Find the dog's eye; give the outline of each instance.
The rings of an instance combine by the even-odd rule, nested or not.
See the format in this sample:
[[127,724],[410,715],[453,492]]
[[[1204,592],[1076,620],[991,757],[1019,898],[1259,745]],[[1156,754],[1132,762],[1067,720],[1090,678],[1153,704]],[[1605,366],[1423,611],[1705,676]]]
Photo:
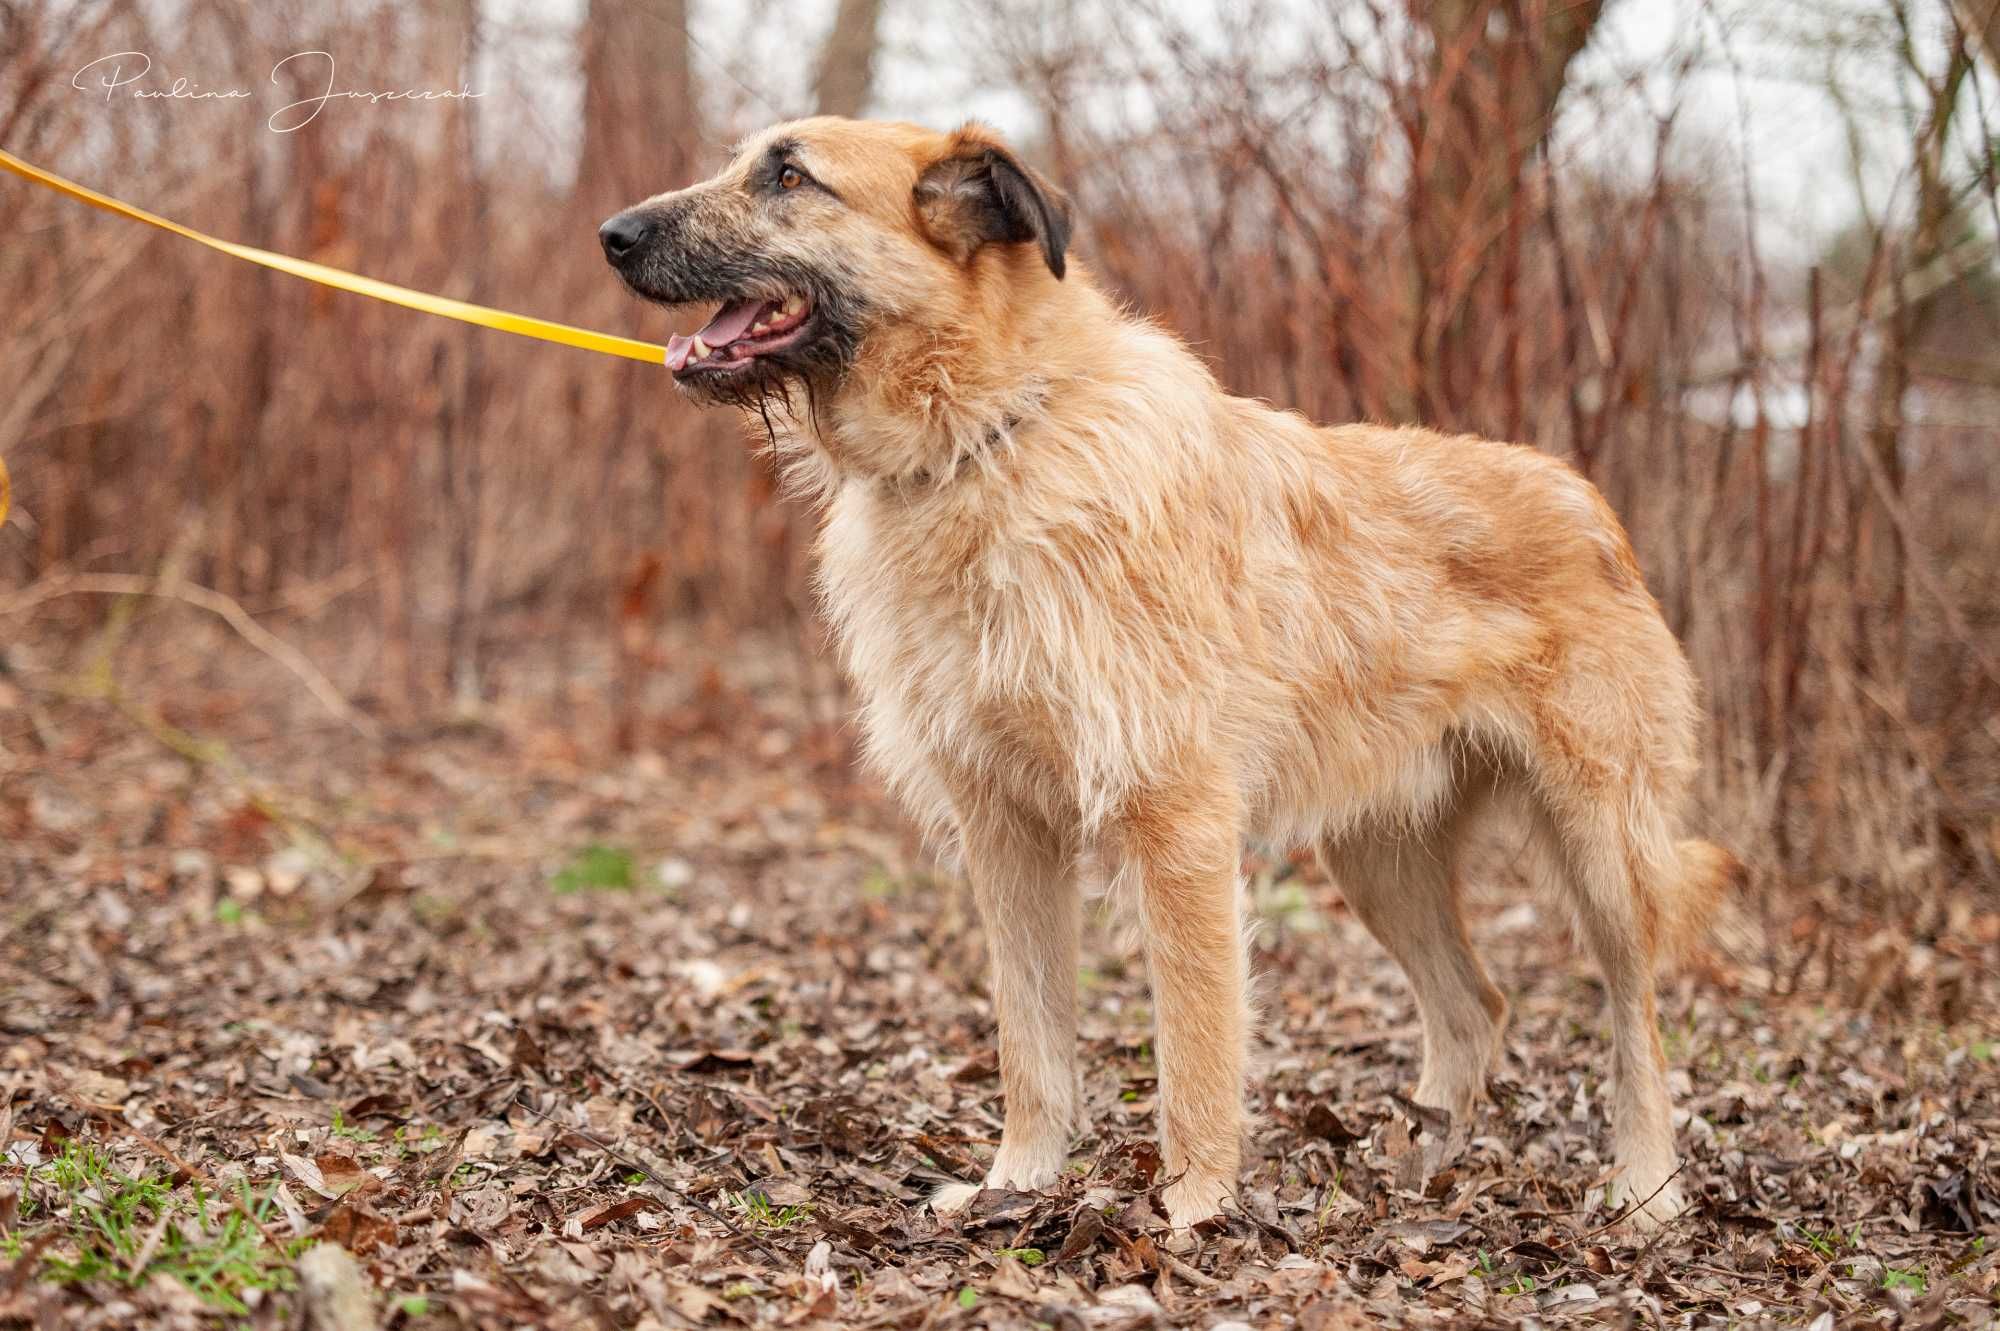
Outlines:
[[804,183],[804,176],[796,167],[786,166],[782,170],[778,178],[778,184],[782,190],[792,190]]

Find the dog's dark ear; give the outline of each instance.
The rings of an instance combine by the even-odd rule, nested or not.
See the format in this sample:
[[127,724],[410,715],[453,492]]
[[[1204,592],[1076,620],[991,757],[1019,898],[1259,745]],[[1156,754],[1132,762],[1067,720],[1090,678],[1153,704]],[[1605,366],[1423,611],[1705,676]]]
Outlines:
[[1071,211],[1067,198],[1025,165],[987,132],[974,125],[957,131],[947,152],[922,172],[915,190],[915,206],[925,234],[959,262],[966,262],[986,243],[1037,243],[1048,268],[1059,280],[1066,272],[1065,256],[1071,230]]

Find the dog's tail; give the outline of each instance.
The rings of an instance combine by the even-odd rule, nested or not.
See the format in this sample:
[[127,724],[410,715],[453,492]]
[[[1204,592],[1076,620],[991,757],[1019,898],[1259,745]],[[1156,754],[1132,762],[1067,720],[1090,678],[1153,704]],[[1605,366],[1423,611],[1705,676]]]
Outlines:
[[1707,936],[1725,896],[1742,889],[1747,879],[1747,869],[1733,853],[1708,841],[1686,838],[1676,843],[1680,877],[1662,897],[1661,960],[1671,962],[1682,958]]

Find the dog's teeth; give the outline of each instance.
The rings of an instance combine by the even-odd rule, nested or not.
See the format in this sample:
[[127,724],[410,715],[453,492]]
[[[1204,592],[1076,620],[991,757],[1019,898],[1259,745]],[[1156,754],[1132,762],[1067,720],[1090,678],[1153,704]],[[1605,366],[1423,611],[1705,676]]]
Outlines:
[[767,322],[760,321],[752,324],[750,331],[754,334],[766,332],[769,326]]
[[804,302],[802,297],[796,294],[788,297],[783,304],[783,313],[788,316],[795,315],[802,310]]
[[691,359],[698,361],[704,359],[709,355],[711,350],[698,334],[692,341],[691,354]]

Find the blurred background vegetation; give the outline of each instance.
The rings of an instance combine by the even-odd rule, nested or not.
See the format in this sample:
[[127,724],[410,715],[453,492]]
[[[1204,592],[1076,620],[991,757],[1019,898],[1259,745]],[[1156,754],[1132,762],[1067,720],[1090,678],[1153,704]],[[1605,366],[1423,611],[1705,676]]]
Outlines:
[[[210,232],[433,291],[663,341],[668,325],[606,274],[592,233],[611,211],[713,169],[736,134],[807,111],[994,121],[1077,199],[1080,255],[1107,285],[1197,344],[1227,385],[1328,420],[1410,421],[1524,441],[1570,459],[1604,490],[1631,528],[1655,591],[1706,682],[1712,718],[1702,816],[1755,865],[1767,925],[1813,888],[1859,889],[1882,914],[1942,930],[2000,889],[2000,277],[1995,265],[2000,0],[1247,0],[1243,3],[596,0],[453,0],[415,8],[363,0],[0,0],[0,147]],[[56,758],[6,702],[100,654],[134,587],[161,593],[182,620],[232,612],[300,658],[292,668],[372,727],[474,713],[532,695],[607,751],[660,750],[686,724],[729,730],[742,671],[779,680],[837,749],[843,704],[813,618],[808,555],[814,515],[784,504],[735,420],[686,410],[657,370],[470,329],[272,275],[0,180],[0,452],[14,472],[17,506],[0,539],[0,775]],[[284,55],[333,52],[340,88],[474,88],[476,101],[331,104],[304,129],[273,134],[263,117],[317,90]],[[72,82],[86,63],[122,50],[151,56],[143,87],[249,88],[249,100],[141,100]]]

